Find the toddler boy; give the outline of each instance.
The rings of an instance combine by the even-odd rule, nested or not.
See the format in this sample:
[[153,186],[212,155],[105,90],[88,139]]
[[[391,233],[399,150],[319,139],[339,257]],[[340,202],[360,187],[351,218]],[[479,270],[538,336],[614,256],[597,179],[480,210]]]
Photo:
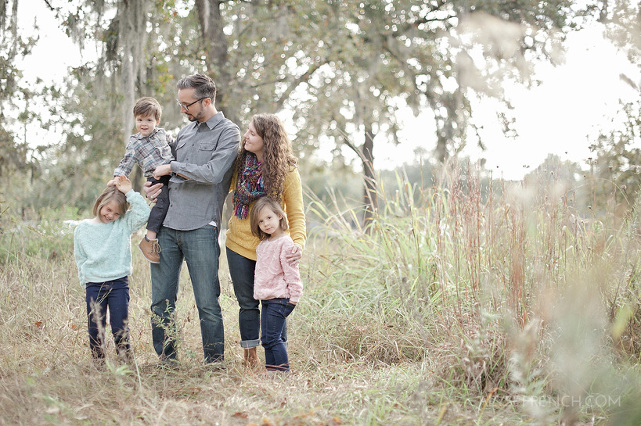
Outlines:
[[172,142],[164,129],[157,127],[160,122],[162,109],[158,101],[151,97],[142,97],[136,103],[133,110],[137,133],[130,136],[123,159],[114,171],[114,177],[121,175],[129,176],[136,162],[141,167],[147,180],[154,184],[159,182],[165,185],[162,191],[156,200],[156,204],[151,210],[147,226],[147,232],[139,246],[146,259],[153,263],[159,263],[161,249],[156,236],[162,225],[169,206],[168,187],[169,175],[163,176],[158,180],[153,177],[153,172],[158,166],[170,163],[173,159],[170,146]]

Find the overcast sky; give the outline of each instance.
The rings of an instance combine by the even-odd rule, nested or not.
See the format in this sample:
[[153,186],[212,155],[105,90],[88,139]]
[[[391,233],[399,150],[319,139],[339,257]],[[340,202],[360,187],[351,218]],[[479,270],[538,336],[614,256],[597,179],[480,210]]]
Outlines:
[[[512,85],[508,92],[513,104],[518,138],[509,138],[503,135],[496,113],[495,101],[487,100],[475,107],[474,121],[484,127],[482,135],[487,146],[486,152],[480,152],[472,141],[465,152],[473,158],[487,158],[486,168],[494,170],[494,176],[520,180],[524,174],[540,165],[551,152],[563,159],[581,163],[590,156],[589,144],[601,129],[610,129],[621,124],[617,116],[621,101],[632,101],[638,98],[638,92],[622,81],[619,74],[624,73],[637,83],[641,82],[638,68],[632,64],[608,41],[603,36],[601,26],[595,26],[569,34],[565,45],[566,51],[564,64],[554,67],[549,64],[539,64],[536,78],[542,81],[541,85],[528,89],[522,86]],[[412,158],[412,150],[409,143],[406,149],[388,147],[378,153],[378,160],[394,161],[399,158]],[[425,120],[409,118],[406,132],[409,141],[416,141],[420,135],[425,133]]]

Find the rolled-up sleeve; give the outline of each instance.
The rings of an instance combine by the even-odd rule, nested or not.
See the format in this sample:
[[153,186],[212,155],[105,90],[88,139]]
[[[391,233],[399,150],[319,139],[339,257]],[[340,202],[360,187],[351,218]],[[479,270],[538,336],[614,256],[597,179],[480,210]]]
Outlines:
[[[236,158],[240,141],[240,132],[237,126],[227,126],[222,132],[217,135],[210,133],[206,141],[199,137],[199,133],[208,134],[199,131],[193,139],[194,147],[190,154],[192,158],[186,158],[185,161],[171,161],[171,168],[172,172],[180,174],[195,182],[215,184],[221,183],[227,172]],[[213,136],[217,136],[217,140],[213,140]]]

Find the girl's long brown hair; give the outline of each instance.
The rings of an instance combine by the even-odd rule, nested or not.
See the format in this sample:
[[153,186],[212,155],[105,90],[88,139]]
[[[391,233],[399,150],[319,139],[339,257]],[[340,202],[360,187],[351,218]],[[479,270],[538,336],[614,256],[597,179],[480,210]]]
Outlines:
[[287,217],[279,202],[268,196],[264,196],[256,200],[250,213],[250,225],[252,233],[262,241],[270,236],[262,231],[258,222],[258,217],[261,211],[265,208],[269,208],[280,217],[279,224],[281,230],[287,231],[288,225]]
[[[297,160],[293,154],[290,140],[280,119],[275,114],[255,114],[252,119],[252,123],[257,133],[263,140],[263,151],[262,174],[265,187],[266,193],[275,199],[281,201],[285,178],[290,171],[297,166]],[[247,153],[244,147],[244,142],[241,140],[241,148],[236,161],[236,168],[239,176],[242,171]]]
[[102,207],[112,201],[116,201],[116,202],[120,208],[120,214],[123,215],[126,213],[129,207],[125,194],[118,190],[116,186],[107,186],[103,191],[99,197],[95,201],[92,212],[94,216],[98,216]]

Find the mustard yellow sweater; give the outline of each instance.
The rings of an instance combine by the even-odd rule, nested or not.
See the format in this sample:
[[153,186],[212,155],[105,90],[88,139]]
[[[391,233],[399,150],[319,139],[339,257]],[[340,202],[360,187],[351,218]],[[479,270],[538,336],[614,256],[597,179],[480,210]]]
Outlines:
[[[289,228],[289,234],[293,241],[303,249],[306,241],[306,226],[302,195],[302,188],[300,176],[297,169],[293,168],[287,175],[284,182],[284,190],[282,196],[282,206],[287,216]],[[251,233],[249,216],[245,219],[239,219],[233,214],[228,223],[228,230],[226,234],[226,247],[238,254],[252,260],[257,260],[256,248],[260,240]],[[232,179],[231,187],[232,191],[236,187],[237,177],[236,171]]]

